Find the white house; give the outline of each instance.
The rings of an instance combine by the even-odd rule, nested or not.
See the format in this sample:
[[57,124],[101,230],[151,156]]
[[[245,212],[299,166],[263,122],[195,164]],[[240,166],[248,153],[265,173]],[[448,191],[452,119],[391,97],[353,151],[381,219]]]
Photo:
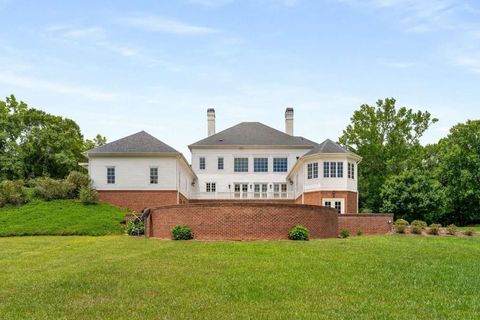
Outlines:
[[357,178],[357,166],[361,158],[328,139],[320,144],[293,134],[294,110],[287,107],[285,114],[285,133],[258,122],[243,122],[220,132],[215,133],[215,109],[207,109],[208,137],[189,145],[191,153],[191,167],[180,152],[142,131],[133,135],[91,150],[86,153],[89,160],[89,174],[102,199],[124,207],[136,208],[189,202],[214,201],[263,201],[321,205],[334,207],[341,213],[358,213]]

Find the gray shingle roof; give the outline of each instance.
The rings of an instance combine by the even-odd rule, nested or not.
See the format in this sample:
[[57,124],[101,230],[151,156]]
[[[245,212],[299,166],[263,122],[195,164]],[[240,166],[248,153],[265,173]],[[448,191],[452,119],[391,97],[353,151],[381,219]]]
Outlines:
[[273,146],[300,147],[311,148],[317,145],[316,143],[302,137],[289,135],[283,132],[258,122],[243,122],[238,124],[192,144],[188,147],[215,146]]
[[333,141],[329,139],[326,139],[326,140],[319,144],[303,156],[307,156],[315,154],[324,153],[348,153],[352,154],[353,153],[349,151]]
[[179,153],[178,151],[166,144],[144,131],[139,132],[131,135],[95,148],[88,151],[87,150],[87,154],[118,153]]

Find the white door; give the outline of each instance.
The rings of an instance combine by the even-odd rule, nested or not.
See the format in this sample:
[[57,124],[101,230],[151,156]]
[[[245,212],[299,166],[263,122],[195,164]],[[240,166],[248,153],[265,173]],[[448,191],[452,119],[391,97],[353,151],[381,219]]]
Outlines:
[[235,198],[247,198],[248,196],[248,184],[246,183],[235,183],[234,186],[234,194]]
[[255,183],[254,186],[254,198],[267,198],[267,190],[268,188],[267,183]]
[[344,214],[345,212],[344,199],[341,199],[336,198],[332,199],[323,199],[323,206],[330,207],[336,209],[339,214]]

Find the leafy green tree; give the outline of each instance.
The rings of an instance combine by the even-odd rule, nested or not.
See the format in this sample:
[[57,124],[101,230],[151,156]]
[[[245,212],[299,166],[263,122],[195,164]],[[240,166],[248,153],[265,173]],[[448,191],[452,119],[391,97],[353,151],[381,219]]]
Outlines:
[[396,99],[388,98],[384,100],[378,100],[375,107],[364,103],[354,113],[350,122],[338,141],[363,158],[358,170],[360,202],[360,207],[375,212],[380,211],[382,207],[381,188],[387,178],[419,165],[422,160],[422,147],[418,141],[431,124],[437,121],[428,111],[414,111],[405,107],[395,108]]
[[[72,170],[78,169],[78,163],[81,158],[81,153],[88,142],[84,141],[79,126],[72,120],[49,114],[43,111],[28,107],[26,103],[17,100],[12,94],[4,100],[0,100],[0,180],[11,179],[27,179],[42,176],[49,176],[55,178],[63,178]],[[93,143],[104,143],[105,137],[97,135]]]
[[450,211],[448,215],[448,222],[463,225],[480,221],[480,120],[470,120],[465,123],[458,124],[451,128],[449,135],[439,141],[437,149],[438,166],[437,177],[440,182],[445,186],[447,192]]
[[408,221],[419,220],[424,220],[430,224],[434,222],[439,222],[443,221],[446,210],[446,195],[445,188],[435,179],[429,174],[424,171],[417,170],[405,171],[399,174],[389,177],[382,186],[381,195],[383,204],[381,210],[384,212],[390,212],[395,214],[396,219],[404,219]]
[[83,148],[83,151],[87,151],[99,146],[105,145],[107,142],[107,138],[99,134],[97,134],[96,137],[91,140],[89,139],[85,140]]

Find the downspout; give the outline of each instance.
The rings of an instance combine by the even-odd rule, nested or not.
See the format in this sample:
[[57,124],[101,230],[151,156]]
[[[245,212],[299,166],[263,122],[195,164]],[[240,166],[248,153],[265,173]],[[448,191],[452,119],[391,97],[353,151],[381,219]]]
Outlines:
[[176,201],[178,206],[179,202],[179,180],[178,163],[178,155],[175,159],[177,160],[175,161],[176,167],[176,188],[177,194],[177,198]]

